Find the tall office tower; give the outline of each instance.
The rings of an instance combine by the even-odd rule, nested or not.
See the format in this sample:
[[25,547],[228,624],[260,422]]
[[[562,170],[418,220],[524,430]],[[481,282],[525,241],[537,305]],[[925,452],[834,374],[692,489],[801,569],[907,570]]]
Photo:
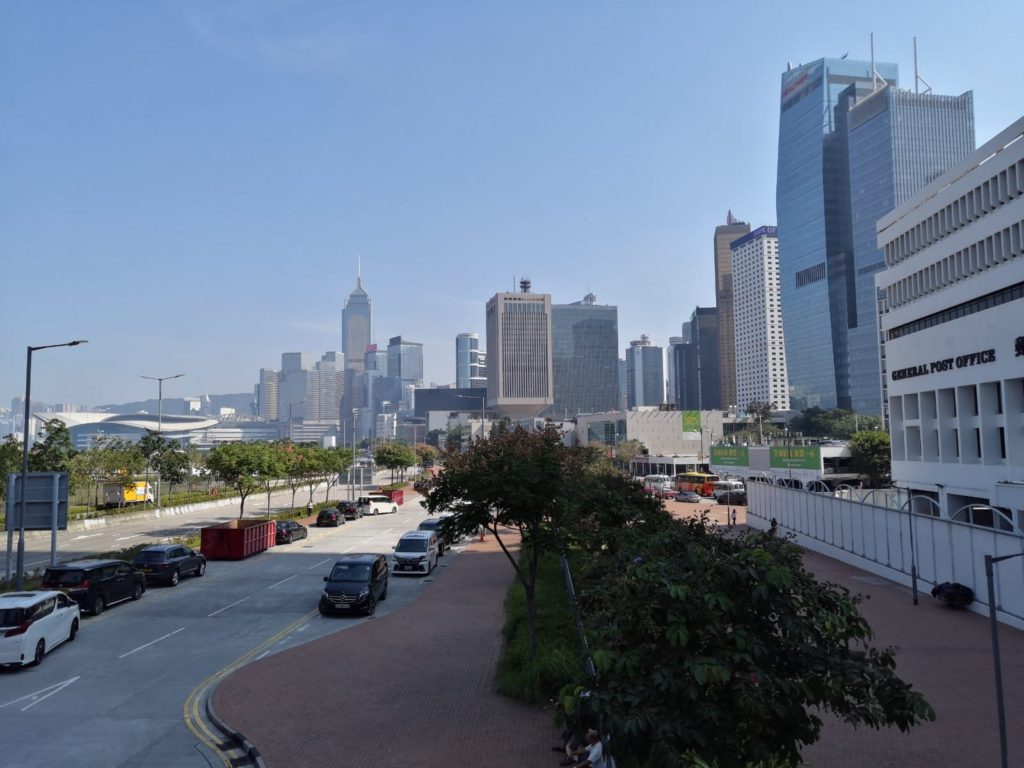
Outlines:
[[669,351],[669,365],[675,391],[674,396],[674,402],[678,410],[700,410],[700,373],[696,344],[684,341],[673,345]]
[[898,71],[896,64],[864,62],[846,59],[820,59],[782,74],[776,198],[779,236],[782,309],[786,332],[785,343],[792,404],[797,410],[816,405],[825,408],[849,404],[846,382],[837,380],[837,372],[847,372],[846,329],[847,279],[851,261],[848,168],[844,134],[836,134],[839,95],[851,87],[856,94],[868,95],[880,84],[897,85]]
[[626,360],[623,358],[617,360],[619,395],[618,402],[619,402],[617,410],[624,411],[628,409],[627,396],[627,371]]
[[420,343],[403,340],[401,336],[390,337],[387,352],[387,370],[390,377],[400,379],[404,382],[411,383],[415,385],[423,385],[423,345]]
[[663,351],[661,347],[652,345],[648,336],[642,335],[640,339],[629,342],[630,346],[626,351],[626,379],[628,408],[661,405],[665,399],[665,385]]
[[479,336],[475,333],[461,333],[456,338],[456,387],[460,389],[477,387],[482,388],[486,387],[486,354],[480,349]]
[[699,405],[700,410],[722,409],[721,393],[718,314],[716,308],[705,308],[697,307],[691,316],[690,325],[692,342],[696,349],[696,356],[698,369]]
[[343,356],[336,352],[330,351],[322,356],[321,360],[316,363],[316,395],[318,407],[317,420],[339,424],[343,391]]
[[302,421],[315,418],[313,414],[319,412],[319,402],[313,403],[310,398],[311,372],[314,366],[314,355],[306,352],[282,353],[281,360],[281,368],[278,379],[278,421]]
[[521,291],[517,293],[498,293],[487,302],[486,311],[487,364],[487,405],[502,414],[515,418],[524,418],[537,416],[554,402],[552,362],[552,315],[550,294],[530,294],[530,281],[525,279],[520,282]]
[[363,356],[363,370],[374,370],[379,371],[382,376],[388,375],[388,355],[387,350],[379,349],[377,344],[369,344],[366,349]]
[[735,351],[738,407],[744,410],[752,402],[771,403],[775,410],[789,410],[789,394],[779,284],[779,257],[777,228],[765,225],[731,243],[735,308]]
[[883,252],[877,246],[876,224],[881,218],[913,196],[933,180],[974,151],[975,143],[972,93],[968,92],[958,96],[918,93],[886,87],[852,104],[847,116],[852,234],[852,267],[850,271],[847,344],[849,398],[853,410],[874,415],[882,414],[879,351],[878,305],[874,276],[885,267]]
[[257,411],[258,416],[269,421],[278,421],[279,417],[279,391],[278,391],[280,375],[279,371],[271,369],[260,369],[259,375]]
[[360,398],[361,394],[357,381],[357,374],[363,370],[365,352],[372,340],[372,310],[370,297],[362,287],[360,265],[356,287],[348,297],[342,312],[342,351],[345,363],[345,385],[342,420],[346,436],[350,435],[352,419],[352,409],[363,405]]
[[737,404],[736,371],[734,332],[734,306],[733,269],[730,245],[736,239],[750,232],[749,224],[734,219],[730,210],[725,225],[715,227],[714,242],[715,291],[719,326],[719,364],[721,392],[720,397],[722,404],[726,406]]
[[681,336],[674,336],[669,338],[667,353],[667,377],[666,402],[671,405],[678,405],[677,393],[677,377],[676,367],[673,362],[674,358],[674,347],[681,344],[685,343]]
[[614,410],[618,403],[618,381],[617,358],[618,340],[617,307],[597,304],[595,295],[589,292],[581,302],[552,305],[552,357],[554,388],[554,403],[545,413],[555,419],[571,419],[582,413],[593,413]]

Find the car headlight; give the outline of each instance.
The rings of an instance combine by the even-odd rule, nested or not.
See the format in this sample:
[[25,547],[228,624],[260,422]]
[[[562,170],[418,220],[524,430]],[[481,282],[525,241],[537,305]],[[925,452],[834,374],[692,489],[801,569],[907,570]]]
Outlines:
[[322,590],[322,598],[330,600],[330,595],[326,590]]
[[359,594],[359,598],[363,598],[368,596],[370,593],[369,589],[365,587]]

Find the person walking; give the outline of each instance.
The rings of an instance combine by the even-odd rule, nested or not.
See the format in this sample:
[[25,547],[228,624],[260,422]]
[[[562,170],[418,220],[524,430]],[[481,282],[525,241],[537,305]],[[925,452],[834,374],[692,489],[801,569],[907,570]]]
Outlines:
[[773,517],[771,520],[770,525],[769,534],[773,536],[777,535],[778,525],[777,519]]
[[730,526],[735,526],[737,518],[737,512],[735,508],[730,508],[729,512],[730,520]]

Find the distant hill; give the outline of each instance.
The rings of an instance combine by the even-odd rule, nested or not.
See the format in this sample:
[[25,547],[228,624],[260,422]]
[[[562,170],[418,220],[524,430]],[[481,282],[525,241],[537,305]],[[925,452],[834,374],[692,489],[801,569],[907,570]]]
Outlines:
[[[209,407],[202,409],[212,414],[217,414],[220,408],[234,408],[237,414],[250,415],[254,398],[252,393],[233,394],[209,395]],[[111,404],[96,406],[95,410],[105,411],[121,414],[127,414],[144,412],[151,413],[158,413],[158,400],[155,398],[147,400],[117,404]],[[185,398],[175,397],[163,397],[163,414],[186,415],[185,404]]]

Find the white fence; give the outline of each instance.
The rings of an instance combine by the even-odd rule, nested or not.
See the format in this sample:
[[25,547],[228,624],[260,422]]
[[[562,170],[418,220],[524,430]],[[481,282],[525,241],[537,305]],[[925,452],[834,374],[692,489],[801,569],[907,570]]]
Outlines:
[[[778,522],[780,534],[795,533],[800,545],[905,585],[911,584],[911,563],[916,564],[919,590],[927,597],[932,585],[943,582],[959,582],[975,590],[974,610],[987,614],[988,602],[984,563],[984,555],[1002,556],[1024,552],[1024,536],[922,514],[918,514],[765,483],[747,483],[748,503],[747,524],[766,530],[773,518]],[[999,620],[1024,630],[1024,561],[1023,557],[995,564],[995,592]]]

